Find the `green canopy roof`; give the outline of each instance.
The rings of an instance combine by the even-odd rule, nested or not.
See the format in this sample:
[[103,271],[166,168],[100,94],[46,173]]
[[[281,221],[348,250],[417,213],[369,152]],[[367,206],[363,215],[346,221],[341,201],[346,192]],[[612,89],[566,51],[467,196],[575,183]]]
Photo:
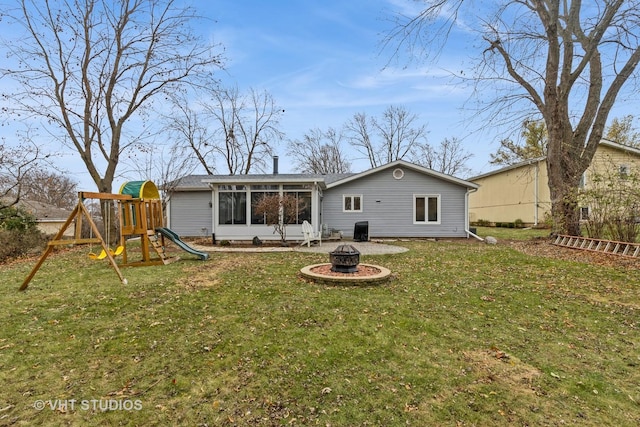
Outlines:
[[134,198],[147,199],[160,199],[160,195],[156,186],[152,181],[146,180],[148,181],[132,181],[124,183],[121,187],[119,193],[129,195]]

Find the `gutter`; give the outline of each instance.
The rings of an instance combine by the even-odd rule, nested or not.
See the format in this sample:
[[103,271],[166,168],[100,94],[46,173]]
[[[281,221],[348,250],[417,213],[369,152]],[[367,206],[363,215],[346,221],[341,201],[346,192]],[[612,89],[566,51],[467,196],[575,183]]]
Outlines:
[[479,189],[476,188],[471,188],[473,189],[468,189],[465,195],[465,231],[467,234],[467,239],[470,235],[471,236],[479,240],[484,242],[485,240],[479,236],[469,230],[469,195],[474,192],[475,192]]

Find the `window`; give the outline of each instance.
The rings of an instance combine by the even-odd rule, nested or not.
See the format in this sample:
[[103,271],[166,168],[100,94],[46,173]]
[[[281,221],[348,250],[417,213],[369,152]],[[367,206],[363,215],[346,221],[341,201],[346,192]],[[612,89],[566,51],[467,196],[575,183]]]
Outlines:
[[262,198],[279,194],[279,185],[251,185],[251,224],[266,224],[265,214],[260,214],[255,211],[255,206]]
[[[311,192],[307,191],[285,191],[283,195],[293,197],[297,200],[296,207],[297,207],[296,222],[289,222],[289,224],[302,224],[305,220],[311,223]],[[285,190],[287,187],[285,185]]]
[[247,198],[245,186],[243,185],[227,185],[219,187],[219,201],[218,224],[246,224],[246,202]]
[[628,165],[620,165],[619,168],[619,176],[621,180],[625,180],[628,179],[630,171]]
[[398,168],[397,168],[392,172],[394,179],[399,180],[403,178],[404,176],[404,172],[402,169]]
[[343,212],[362,212],[362,195],[343,195]]
[[580,220],[589,220],[589,208],[587,207],[581,207],[580,210]]
[[423,224],[427,224],[431,223],[435,224],[440,223],[440,195],[414,195],[414,223]]

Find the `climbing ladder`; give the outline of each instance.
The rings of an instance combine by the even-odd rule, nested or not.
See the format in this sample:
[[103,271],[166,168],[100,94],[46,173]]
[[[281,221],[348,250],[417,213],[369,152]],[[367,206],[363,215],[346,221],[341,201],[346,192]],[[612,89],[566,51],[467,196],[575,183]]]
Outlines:
[[159,257],[161,262],[165,265],[179,260],[179,257],[169,257],[165,250],[164,240],[163,237],[158,237],[157,233],[148,230],[147,234],[149,243],[150,243],[152,248],[155,250]]
[[558,235],[553,243],[555,245],[571,248],[610,254],[636,258],[640,257],[640,243],[621,242],[577,236],[562,235]]

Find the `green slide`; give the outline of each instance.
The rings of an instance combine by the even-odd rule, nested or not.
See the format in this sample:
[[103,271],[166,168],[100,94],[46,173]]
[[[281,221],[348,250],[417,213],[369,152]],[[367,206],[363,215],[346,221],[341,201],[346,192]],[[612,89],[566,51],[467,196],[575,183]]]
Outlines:
[[168,228],[163,227],[160,227],[155,230],[160,233],[178,246],[182,249],[187,252],[198,256],[202,260],[206,260],[210,257],[208,253],[199,251],[191,247],[180,239],[179,235],[174,232]]

